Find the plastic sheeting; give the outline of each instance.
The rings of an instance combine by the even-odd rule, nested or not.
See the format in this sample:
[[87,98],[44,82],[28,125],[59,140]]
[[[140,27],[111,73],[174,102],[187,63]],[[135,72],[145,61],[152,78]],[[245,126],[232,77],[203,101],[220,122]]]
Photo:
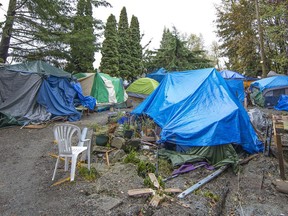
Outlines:
[[160,69],[151,73],[146,76],[147,77],[155,80],[160,83],[166,75],[167,73],[167,72],[164,68],[160,68]]
[[226,79],[245,79],[245,76],[242,75],[237,72],[232,71],[228,70],[224,70],[220,71],[221,76]]
[[51,76],[44,80],[39,90],[39,93],[37,98],[37,102],[46,108],[48,112],[49,112],[56,116],[68,116],[68,121],[76,121],[81,119],[81,113],[76,110],[74,106],[74,99],[76,92],[66,78],[60,78]]
[[96,105],[96,99],[94,97],[90,96],[84,96],[82,92],[82,89],[80,83],[72,83],[72,85],[74,89],[77,93],[79,99],[82,105],[83,106],[89,108],[90,110],[94,110],[94,109]]
[[[20,124],[26,124],[30,122],[36,123],[44,121],[49,120],[51,116],[51,114],[47,112],[45,108],[36,103],[36,96],[41,85],[42,81],[41,77],[36,74],[23,73],[17,72],[11,72],[5,68],[1,68],[0,73],[0,113],[4,114],[8,119],[14,119]],[[12,122],[9,120],[1,119],[1,121],[7,121],[7,124],[4,125],[9,125],[8,122]],[[12,124],[16,124],[14,120]]]
[[131,113],[137,115],[146,114],[152,118],[162,129],[160,142],[166,142],[173,143],[184,146],[213,146],[233,143],[241,145],[246,152],[253,153],[262,151],[263,145],[258,139],[251,123],[248,115],[244,108],[237,98],[231,93],[225,81],[217,71],[212,68],[191,71],[177,72],[167,74],[156,90]]
[[20,71],[22,72],[37,73],[38,75],[49,76],[51,75],[57,77],[61,77],[72,78],[72,74],[53,66],[45,62],[41,61],[29,61],[31,62],[27,62],[11,65],[9,65],[9,70]]
[[244,85],[243,80],[231,79],[226,79],[226,82],[230,88],[230,89],[239,100],[239,102],[240,100],[243,104],[245,97]]
[[281,95],[277,104],[274,108],[274,109],[282,111],[287,111],[288,113],[288,95]]
[[256,87],[257,88],[262,92],[267,89],[277,88],[288,87],[288,76],[274,76],[272,77],[264,78],[260,80],[253,82],[252,82],[250,86],[252,87]]

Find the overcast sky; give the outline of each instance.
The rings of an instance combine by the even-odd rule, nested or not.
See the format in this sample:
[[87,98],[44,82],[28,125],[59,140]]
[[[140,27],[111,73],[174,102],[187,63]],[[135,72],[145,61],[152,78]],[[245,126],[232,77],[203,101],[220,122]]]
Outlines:
[[[152,42],[149,49],[158,48],[162,35],[164,27],[171,28],[175,26],[180,33],[195,34],[199,36],[200,32],[203,36],[206,48],[208,50],[213,40],[217,40],[215,32],[216,28],[213,22],[216,18],[214,5],[219,4],[222,0],[180,0],[176,1],[168,0],[107,0],[114,8],[106,8],[102,7],[98,8],[94,11],[94,17],[102,20],[106,22],[109,15],[114,14],[118,22],[121,10],[125,5],[128,17],[129,25],[132,15],[137,16],[140,26],[140,30],[144,35],[142,41],[142,45],[146,45],[151,38]],[[9,0],[0,0],[3,5],[0,11],[0,21],[3,21],[4,10],[7,10]],[[100,63],[100,55],[97,53],[95,65],[97,68]]]

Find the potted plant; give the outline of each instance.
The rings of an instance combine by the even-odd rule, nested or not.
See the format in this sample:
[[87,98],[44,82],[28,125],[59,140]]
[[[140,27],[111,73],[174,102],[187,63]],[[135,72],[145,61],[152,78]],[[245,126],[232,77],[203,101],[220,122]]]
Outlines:
[[134,130],[135,130],[134,126],[129,123],[124,123],[123,126],[123,134],[124,138],[131,139],[134,134]]
[[96,124],[92,126],[93,130],[93,134],[94,138],[93,140],[95,140],[95,144],[101,146],[106,146],[109,140],[109,129],[105,124],[104,126],[97,124]]

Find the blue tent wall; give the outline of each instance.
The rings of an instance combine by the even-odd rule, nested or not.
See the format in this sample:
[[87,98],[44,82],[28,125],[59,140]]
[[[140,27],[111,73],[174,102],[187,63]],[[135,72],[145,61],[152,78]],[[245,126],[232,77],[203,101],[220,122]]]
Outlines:
[[252,153],[262,151],[262,143],[258,140],[247,113],[242,105],[239,101],[229,89],[225,81],[217,71],[212,68],[181,72],[168,73],[155,91],[131,113],[137,115],[146,114],[152,118],[162,129],[160,142],[169,142],[184,146],[213,146],[232,143],[241,145],[247,152]]
[[46,107],[47,111],[51,113],[55,116],[68,116],[68,121],[76,121],[81,119],[81,113],[76,110],[73,103],[73,100],[76,94],[76,92],[72,86],[66,78],[59,78],[51,76],[46,79],[44,79],[42,84],[39,90],[37,98],[37,102],[43,106]]
[[233,79],[225,79],[226,82],[230,88],[230,89],[235,95],[239,100],[239,101],[243,103],[245,98],[245,96],[244,85],[243,80]]
[[147,77],[155,80],[159,82],[160,83],[164,78],[167,73],[167,72],[164,68],[160,68],[160,69],[151,73],[146,76]]

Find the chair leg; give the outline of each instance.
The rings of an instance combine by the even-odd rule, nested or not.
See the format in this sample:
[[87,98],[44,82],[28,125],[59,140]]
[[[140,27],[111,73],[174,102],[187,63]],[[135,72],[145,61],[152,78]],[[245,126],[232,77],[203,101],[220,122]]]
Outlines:
[[77,161],[77,156],[79,155],[73,155],[72,157],[71,172],[70,177],[70,181],[74,181],[75,174]]
[[58,166],[59,160],[60,157],[58,155],[57,159],[54,170],[52,180],[53,182],[56,174],[56,171]]
[[88,170],[90,170],[90,149],[89,147],[87,151],[88,157]]
[[69,162],[68,157],[65,157],[65,166],[64,171],[67,171],[69,167],[67,166],[69,166]]

